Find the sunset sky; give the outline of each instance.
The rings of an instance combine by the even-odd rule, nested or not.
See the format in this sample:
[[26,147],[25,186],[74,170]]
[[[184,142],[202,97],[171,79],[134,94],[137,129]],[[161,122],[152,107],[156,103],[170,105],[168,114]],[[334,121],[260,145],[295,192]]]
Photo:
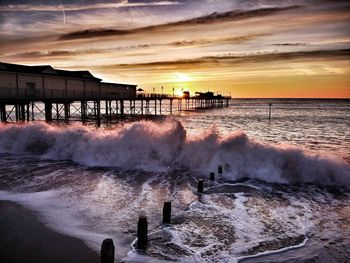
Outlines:
[[152,0],[104,1],[66,0],[59,1],[45,0],[1,0],[0,5],[0,53],[2,62],[34,65],[49,64],[57,68],[72,70],[87,70],[106,81],[137,84],[147,91],[161,92],[160,86],[164,86],[164,92],[172,93],[172,86],[177,91],[183,90],[198,91],[217,91],[237,97],[327,97],[350,98],[350,1],[324,0],[288,0],[284,1],[272,0],[179,0],[169,1]]

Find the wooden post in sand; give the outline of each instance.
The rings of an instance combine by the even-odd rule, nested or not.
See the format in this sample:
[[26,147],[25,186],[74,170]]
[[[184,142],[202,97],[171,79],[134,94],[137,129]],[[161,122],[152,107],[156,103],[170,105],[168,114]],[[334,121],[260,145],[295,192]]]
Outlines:
[[271,112],[272,108],[272,104],[270,101],[269,106],[269,115],[268,119],[271,120]]
[[101,248],[101,263],[114,263],[115,251],[115,249],[114,244],[112,239],[108,238],[103,241]]
[[210,174],[210,180],[213,181],[215,180],[215,174],[216,173],[212,172]]
[[145,250],[147,246],[148,242],[148,226],[147,217],[145,216],[140,216],[139,219],[138,223],[137,240],[137,248],[140,249]]
[[218,174],[222,174],[223,173],[223,169],[222,165],[219,165],[218,168]]
[[163,223],[166,224],[170,224],[171,222],[171,202],[167,201],[169,202],[164,202],[163,211]]
[[198,193],[203,193],[204,189],[204,184],[203,179],[198,179]]

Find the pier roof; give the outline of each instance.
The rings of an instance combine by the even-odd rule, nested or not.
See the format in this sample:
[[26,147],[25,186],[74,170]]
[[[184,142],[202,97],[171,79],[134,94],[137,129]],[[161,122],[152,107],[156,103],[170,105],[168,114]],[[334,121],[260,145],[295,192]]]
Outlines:
[[90,79],[98,81],[101,81],[101,79],[95,77],[88,71],[72,71],[57,69],[55,69],[49,65],[39,65],[35,66],[21,65],[8,63],[0,62],[0,71],[19,73],[33,74],[46,75],[57,76],[69,78],[75,78]]

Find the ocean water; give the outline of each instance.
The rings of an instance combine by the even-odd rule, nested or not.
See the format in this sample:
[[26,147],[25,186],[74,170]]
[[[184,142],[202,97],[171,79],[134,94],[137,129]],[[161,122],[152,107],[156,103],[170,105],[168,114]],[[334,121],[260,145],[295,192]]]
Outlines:
[[[10,200],[24,205],[37,212],[40,220],[56,231],[82,239],[92,248],[99,251],[103,239],[110,237],[114,239],[117,260],[128,262],[350,262],[350,100],[272,100],[272,119],[268,120],[268,100],[232,100],[230,108],[183,112],[160,120],[122,123],[98,129],[76,123],[66,126],[50,125],[40,122],[25,124],[0,124],[0,200]],[[149,224],[149,246],[145,252],[135,250],[137,222],[139,215],[147,215]],[[163,225],[161,221],[163,201],[173,201],[172,225]],[[205,193],[198,196],[196,188],[198,178],[204,178]],[[209,181],[209,172],[217,172],[218,165],[223,165],[223,175],[216,174],[215,182]]]

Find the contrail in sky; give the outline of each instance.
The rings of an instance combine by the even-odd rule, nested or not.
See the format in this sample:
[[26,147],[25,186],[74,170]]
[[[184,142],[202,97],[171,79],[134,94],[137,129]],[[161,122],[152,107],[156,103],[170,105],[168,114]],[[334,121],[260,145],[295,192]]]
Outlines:
[[66,23],[66,19],[64,6],[62,2],[62,0],[60,0],[60,3],[62,7],[63,17],[64,26]]

